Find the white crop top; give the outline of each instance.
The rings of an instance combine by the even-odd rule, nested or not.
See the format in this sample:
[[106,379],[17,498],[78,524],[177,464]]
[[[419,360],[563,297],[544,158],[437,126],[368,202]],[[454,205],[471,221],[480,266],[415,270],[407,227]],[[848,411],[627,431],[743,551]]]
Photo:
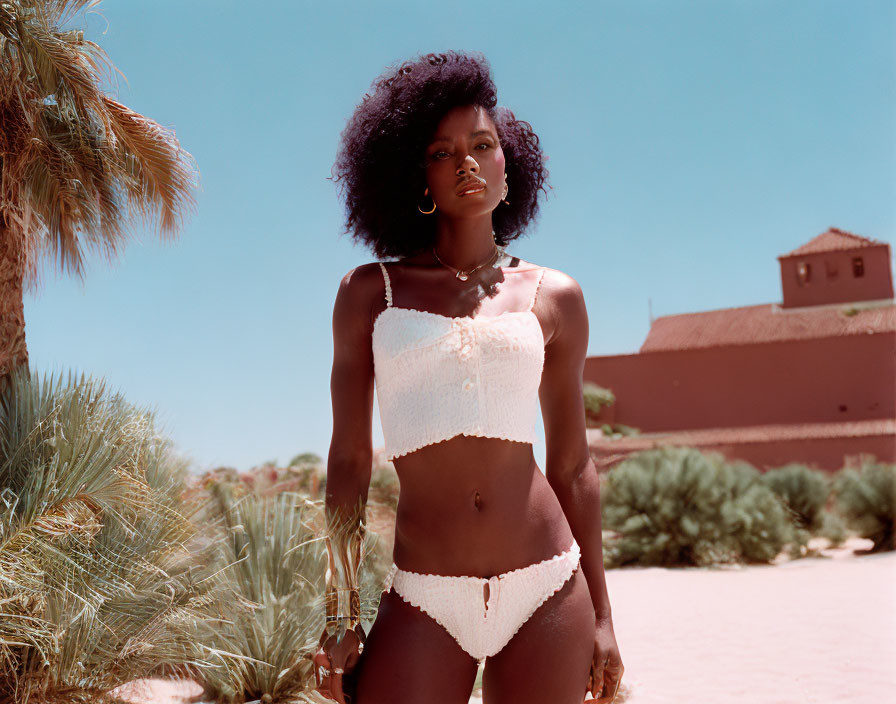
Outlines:
[[538,394],[544,362],[544,338],[540,323],[533,309],[544,271],[539,272],[528,311],[507,311],[494,316],[452,317],[421,310],[393,306],[391,284],[386,266],[380,262],[385,282],[386,307],[376,318],[373,325],[372,342],[376,389],[388,460],[458,435],[500,438],[525,443],[535,443]]

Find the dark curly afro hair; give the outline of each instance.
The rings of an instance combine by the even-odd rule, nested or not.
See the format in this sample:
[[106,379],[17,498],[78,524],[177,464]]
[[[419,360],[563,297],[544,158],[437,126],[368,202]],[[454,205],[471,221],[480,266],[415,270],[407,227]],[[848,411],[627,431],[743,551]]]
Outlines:
[[373,82],[372,94],[366,93],[342,132],[339,150],[332,174],[346,205],[346,232],[370,246],[378,258],[408,257],[434,246],[436,233],[435,217],[421,214],[417,207],[426,186],[424,151],[442,117],[453,108],[465,105],[483,106],[495,124],[505,159],[510,205],[501,205],[492,213],[496,242],[502,246],[519,237],[538,215],[538,191],[544,191],[548,174],[538,138],[529,123],[515,118],[511,110],[497,106],[497,92],[487,60],[480,53],[447,52],[427,54],[388,70]]

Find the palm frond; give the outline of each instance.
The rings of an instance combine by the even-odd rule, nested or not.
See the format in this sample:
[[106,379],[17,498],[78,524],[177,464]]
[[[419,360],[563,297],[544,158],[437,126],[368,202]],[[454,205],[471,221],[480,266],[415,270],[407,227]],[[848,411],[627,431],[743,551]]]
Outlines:
[[110,118],[118,161],[125,175],[124,181],[129,198],[129,204],[148,221],[155,209],[160,212],[161,235],[171,235],[179,225],[178,220],[185,211],[196,204],[190,189],[195,185],[194,175],[199,173],[193,170],[195,163],[192,155],[180,148],[172,133],[157,123],[131,110],[124,105],[108,97],[104,97],[104,102]]
[[196,530],[188,517],[192,509],[179,504],[187,465],[173,453],[169,440],[156,433],[152,415],[105,391],[105,383],[86,379],[39,378],[19,366],[0,399],[0,662],[0,703],[6,697],[15,702],[106,701],[114,688],[172,665],[199,667],[209,665],[186,637],[183,624],[203,617],[207,606],[210,563],[190,553]]
[[44,1],[11,0],[0,5],[0,154],[0,226],[7,228],[22,250],[26,288],[34,289],[41,279],[40,263],[49,252],[62,270],[84,276],[82,245],[98,249],[111,260],[129,236],[125,229],[125,216],[139,215],[145,225],[158,214],[161,237],[170,239],[196,203],[191,190],[199,184],[195,159],[180,146],[173,132],[105,95],[100,88],[103,72],[116,70],[100,46],[84,39],[82,30],[61,31],[60,25],[82,10],[99,5],[94,0]]

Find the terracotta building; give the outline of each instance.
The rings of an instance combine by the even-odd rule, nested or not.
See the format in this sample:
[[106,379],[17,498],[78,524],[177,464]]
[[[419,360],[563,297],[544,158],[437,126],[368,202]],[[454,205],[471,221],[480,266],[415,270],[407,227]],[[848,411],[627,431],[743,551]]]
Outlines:
[[862,455],[874,455],[879,461],[896,462],[896,318],[889,244],[833,228],[779,258],[783,302],[658,317],[638,353],[588,357],[583,379],[613,391],[615,401],[596,416],[598,423],[621,424],[639,429],[641,434],[612,439],[596,427],[587,430],[592,455],[599,467],[608,467],[632,452],[660,445],[682,445],[720,451],[727,457],[746,460],[761,470],[796,461],[833,472]]

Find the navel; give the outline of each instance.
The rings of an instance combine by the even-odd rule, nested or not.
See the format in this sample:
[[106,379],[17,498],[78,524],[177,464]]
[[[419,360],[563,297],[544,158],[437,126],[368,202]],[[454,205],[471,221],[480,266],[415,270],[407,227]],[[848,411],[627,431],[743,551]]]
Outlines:
[[477,509],[481,509],[481,497],[479,492],[477,491],[475,494],[474,500],[474,504]]

